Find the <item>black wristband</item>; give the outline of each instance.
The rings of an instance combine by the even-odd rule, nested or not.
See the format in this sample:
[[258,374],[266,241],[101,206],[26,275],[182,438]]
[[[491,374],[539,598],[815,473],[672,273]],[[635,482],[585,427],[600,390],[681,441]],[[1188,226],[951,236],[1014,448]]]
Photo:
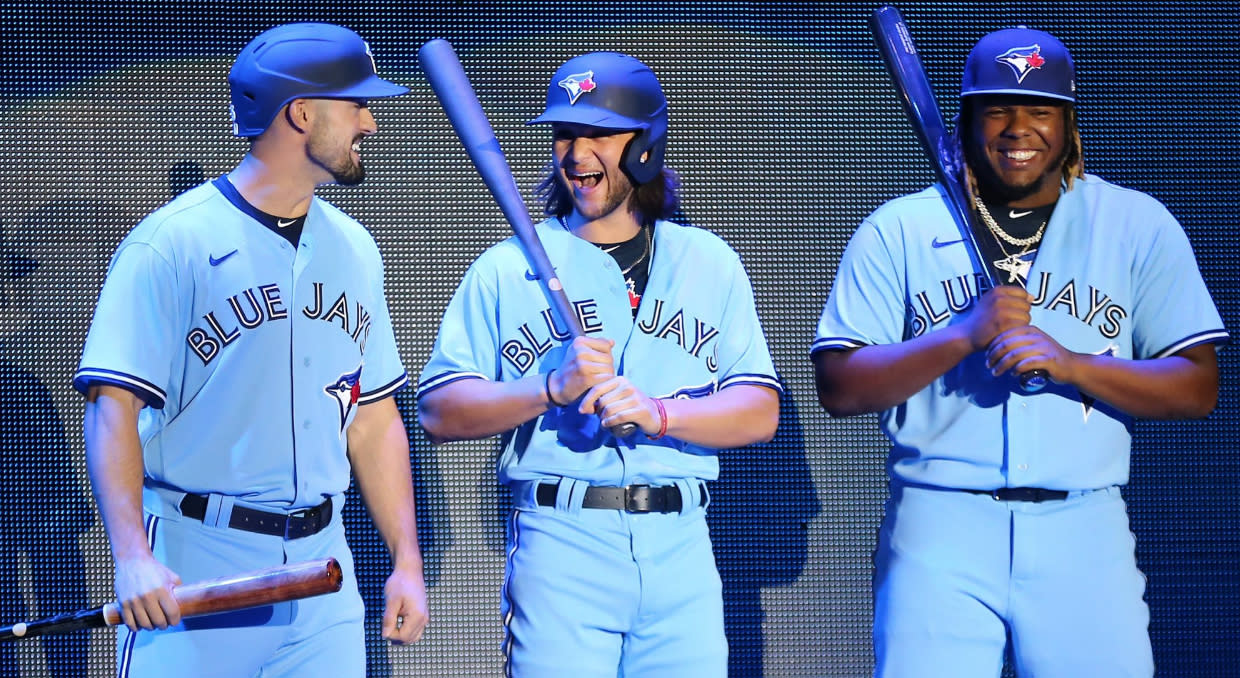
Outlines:
[[557,402],[554,399],[551,392],[550,383],[551,376],[554,371],[554,369],[546,373],[544,384],[544,391],[546,399],[553,407],[564,407],[565,405]]

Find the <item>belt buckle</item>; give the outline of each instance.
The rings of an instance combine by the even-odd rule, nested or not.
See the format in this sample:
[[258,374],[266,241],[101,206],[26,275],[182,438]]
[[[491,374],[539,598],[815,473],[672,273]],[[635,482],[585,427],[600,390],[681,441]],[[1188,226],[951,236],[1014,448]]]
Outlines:
[[[649,485],[642,484],[640,485],[632,485],[624,487],[624,504],[626,512],[637,513],[646,513],[651,511],[651,498]],[[634,491],[641,491],[641,496],[645,498],[644,506],[639,505],[639,493]]]
[[[320,510],[318,507],[312,507],[285,515],[283,538],[287,540],[299,538],[308,532],[309,528],[304,521],[311,519],[315,519],[319,516]],[[294,530],[294,526],[298,526],[297,530]],[[295,531],[299,534],[290,534]]]

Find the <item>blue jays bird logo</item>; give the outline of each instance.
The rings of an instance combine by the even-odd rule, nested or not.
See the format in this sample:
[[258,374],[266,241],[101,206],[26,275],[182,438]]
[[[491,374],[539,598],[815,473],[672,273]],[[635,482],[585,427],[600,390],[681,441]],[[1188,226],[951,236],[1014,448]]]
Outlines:
[[360,397],[360,374],[363,367],[359,364],[358,368],[352,372],[342,375],[334,382],[324,388],[324,392],[335,399],[339,405],[340,417],[340,432],[343,432],[350,416]]
[[561,87],[568,93],[570,105],[575,104],[578,98],[583,94],[593,91],[597,86],[593,79],[594,75],[592,70],[584,73],[569,75],[556,84]]
[[1045,64],[1045,60],[1040,53],[1040,46],[1035,44],[1031,46],[1013,48],[996,57],[996,61],[1006,64],[1012,68],[1017,78],[1017,83],[1021,83],[1027,75],[1034,70],[1039,70]]

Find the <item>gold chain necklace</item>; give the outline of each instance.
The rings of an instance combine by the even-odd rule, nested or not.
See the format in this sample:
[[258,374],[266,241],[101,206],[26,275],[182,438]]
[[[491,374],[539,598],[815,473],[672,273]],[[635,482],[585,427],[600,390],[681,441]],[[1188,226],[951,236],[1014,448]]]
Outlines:
[[995,237],[1014,246],[1026,248],[1038,242],[1042,236],[1049,220],[1044,220],[1035,233],[1027,238],[1016,238],[1010,235],[999,226],[984,204],[978,197],[974,196],[973,201],[984,222]]

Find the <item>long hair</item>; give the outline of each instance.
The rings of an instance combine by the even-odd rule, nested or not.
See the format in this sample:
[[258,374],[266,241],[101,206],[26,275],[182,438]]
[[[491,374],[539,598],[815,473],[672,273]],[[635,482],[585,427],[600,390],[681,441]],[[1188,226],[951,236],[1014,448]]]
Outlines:
[[[972,131],[975,104],[962,99],[962,104],[952,135],[954,150],[954,159],[958,171],[963,173],[963,184],[970,200],[979,195],[977,180],[969,161],[968,147]],[[1083,150],[1075,107],[1072,103],[1064,102],[1065,150],[1062,167],[1062,179],[1070,191],[1074,180],[1084,174]]]
[[[639,223],[644,224],[659,219],[668,219],[678,210],[680,181],[676,172],[665,165],[655,178],[645,183],[636,186],[628,202],[628,208],[637,215]],[[549,216],[564,217],[573,212],[573,203],[568,189],[561,182],[552,162],[545,168],[544,175],[535,189],[535,194],[545,202],[544,213]]]

